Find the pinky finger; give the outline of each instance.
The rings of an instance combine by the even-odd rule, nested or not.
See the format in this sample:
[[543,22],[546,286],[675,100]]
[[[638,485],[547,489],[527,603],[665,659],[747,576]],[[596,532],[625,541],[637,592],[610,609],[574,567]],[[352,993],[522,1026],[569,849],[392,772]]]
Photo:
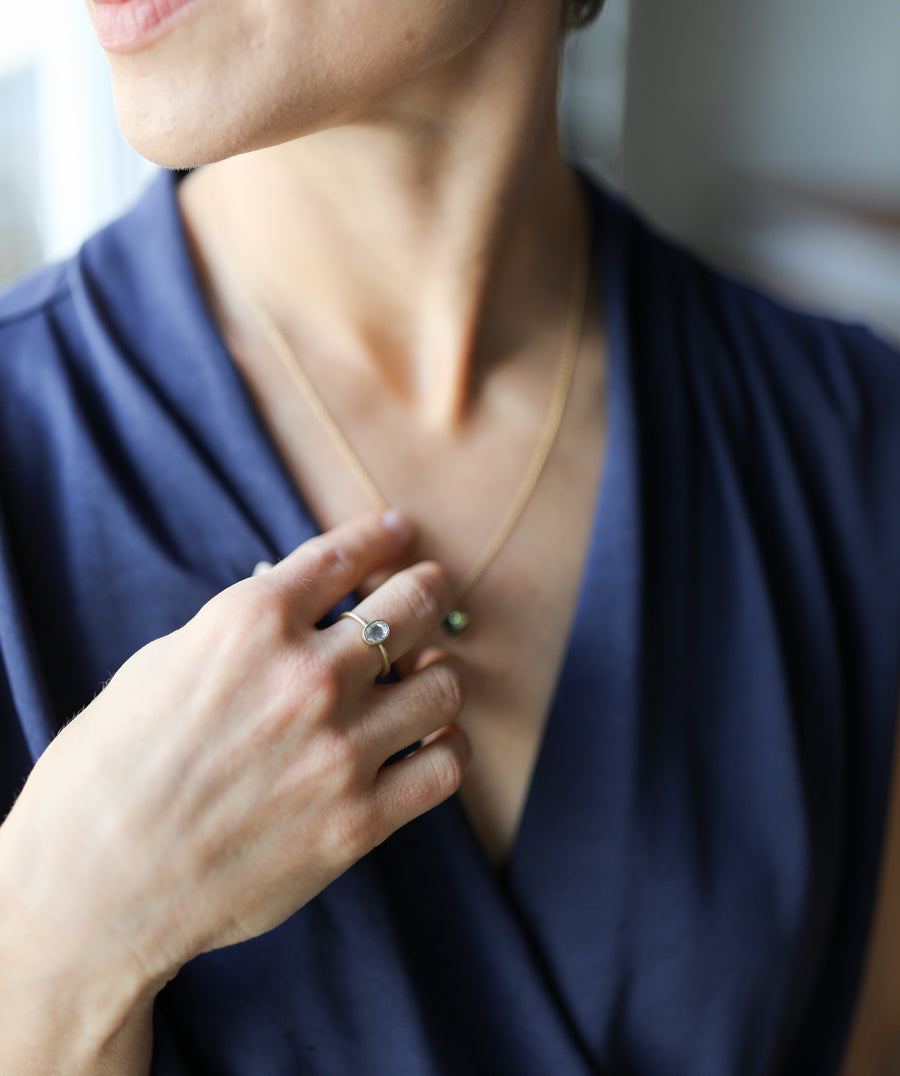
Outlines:
[[378,812],[389,834],[447,799],[459,789],[471,757],[471,748],[467,735],[455,725],[449,725],[432,736],[412,755],[380,770],[374,790]]

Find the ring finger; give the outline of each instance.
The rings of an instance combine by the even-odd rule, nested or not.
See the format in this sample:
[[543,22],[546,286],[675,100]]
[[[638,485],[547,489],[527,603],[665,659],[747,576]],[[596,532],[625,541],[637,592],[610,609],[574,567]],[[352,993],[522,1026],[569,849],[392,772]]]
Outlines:
[[[371,680],[383,674],[382,645],[391,663],[425,640],[439,625],[453,604],[453,592],[448,577],[442,568],[434,562],[422,562],[397,573],[364,599],[353,611],[362,623],[350,618],[341,618],[323,633],[327,641],[339,643],[338,662],[357,668],[362,664]],[[378,620],[387,625],[389,632],[382,640],[379,632],[363,634],[363,624],[370,624]]]

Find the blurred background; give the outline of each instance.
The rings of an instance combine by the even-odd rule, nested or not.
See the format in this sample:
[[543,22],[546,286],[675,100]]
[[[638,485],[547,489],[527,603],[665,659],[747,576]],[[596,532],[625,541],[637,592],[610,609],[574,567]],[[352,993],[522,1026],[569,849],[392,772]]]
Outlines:
[[[900,4],[895,0],[753,0],[609,0],[599,22],[570,43],[561,108],[568,149],[657,224],[719,262],[806,304],[852,318],[861,317],[900,339]],[[72,252],[86,235],[117,214],[133,200],[154,170],[126,145],[116,129],[104,60],[94,41],[83,6],[73,0],[44,0],[8,8],[0,19],[0,281]]]

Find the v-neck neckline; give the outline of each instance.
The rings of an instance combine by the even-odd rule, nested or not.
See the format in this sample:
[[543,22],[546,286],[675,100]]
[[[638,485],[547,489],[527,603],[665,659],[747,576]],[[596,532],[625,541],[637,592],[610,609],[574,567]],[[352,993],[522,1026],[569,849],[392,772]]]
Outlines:
[[[632,619],[636,564],[631,557],[638,546],[628,541],[638,534],[639,508],[636,496],[637,447],[623,277],[621,210],[616,201],[582,176],[593,206],[594,261],[602,266],[598,290],[607,332],[607,439],[600,477],[595,490],[591,530],[569,634],[517,828],[505,859],[498,865],[491,861],[458,797],[453,797],[446,806],[457,813],[476,856],[506,896],[515,900],[517,893],[545,873],[541,867],[546,850],[553,848],[564,856],[571,840],[561,840],[560,793],[564,788],[579,804],[587,788],[567,782],[568,760],[580,744],[579,720],[590,719],[573,700],[585,690],[587,679],[616,695],[615,684],[628,680],[636,662],[637,626]],[[614,548],[624,538],[627,547]],[[628,695],[621,691],[622,704]]]
[[[624,580],[623,565],[609,558],[609,540],[622,532],[622,513],[629,499],[635,451],[626,323],[624,317],[621,208],[614,196],[597,188],[583,173],[579,175],[592,204],[593,261],[601,267],[595,300],[602,304],[607,332],[607,444],[595,495],[590,536],[568,640],[516,833],[502,865],[492,864],[457,796],[444,806],[457,813],[483,865],[505,892],[523,882],[530,860],[540,861],[544,834],[557,812],[558,757],[566,754],[579,738],[570,700],[582,682],[585,668],[596,674],[598,649],[629,663],[627,635],[614,616],[611,620],[601,595],[615,580]],[[180,246],[181,286],[187,291],[194,324],[187,327],[218,381],[229,413],[254,430],[252,436],[237,436],[242,454],[223,461],[272,546],[272,559],[281,559],[305,540],[321,532],[314,516],[294,483],[216,325],[202,291],[177,198],[177,177],[169,174],[160,180],[169,203],[170,223]],[[619,648],[597,640],[604,630],[618,632]],[[222,450],[224,440],[205,433]],[[221,418],[211,413],[206,420],[213,425]],[[617,611],[617,615],[630,607],[626,599]],[[615,515],[616,525],[610,528],[610,514]],[[204,422],[195,410],[193,421]],[[248,456],[247,444],[255,446]]]

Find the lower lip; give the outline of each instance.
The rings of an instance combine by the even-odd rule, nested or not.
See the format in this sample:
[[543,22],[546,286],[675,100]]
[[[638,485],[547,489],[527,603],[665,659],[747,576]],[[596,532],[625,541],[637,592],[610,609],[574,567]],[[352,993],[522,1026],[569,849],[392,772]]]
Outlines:
[[153,42],[183,10],[196,0],[95,0],[92,17],[95,32],[102,48],[110,52],[134,52]]

